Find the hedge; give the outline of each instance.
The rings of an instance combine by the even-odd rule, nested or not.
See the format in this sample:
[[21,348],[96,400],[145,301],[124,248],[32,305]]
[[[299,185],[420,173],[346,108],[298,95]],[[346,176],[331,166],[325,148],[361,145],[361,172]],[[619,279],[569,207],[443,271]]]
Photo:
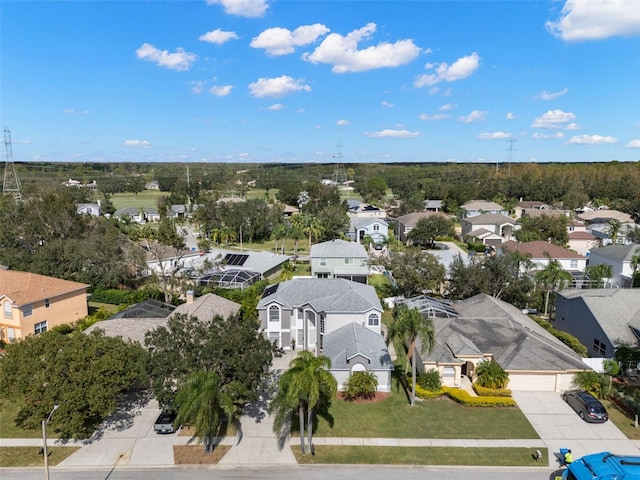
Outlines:
[[482,396],[505,397],[511,397],[512,393],[510,389],[503,388],[501,389],[492,389],[483,387],[473,382],[472,386],[475,392],[478,396]]
[[513,398],[493,396],[473,396],[466,391],[462,389],[443,386],[440,391],[434,392],[428,391],[416,385],[416,394],[419,398],[426,399],[432,399],[445,395],[461,405],[472,407],[512,407],[517,405]]

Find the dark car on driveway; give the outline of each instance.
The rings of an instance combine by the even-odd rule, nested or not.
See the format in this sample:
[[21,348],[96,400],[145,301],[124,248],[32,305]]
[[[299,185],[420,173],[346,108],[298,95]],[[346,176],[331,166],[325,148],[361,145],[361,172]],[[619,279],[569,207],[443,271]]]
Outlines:
[[570,405],[582,419],[588,422],[599,423],[605,423],[608,419],[608,415],[606,410],[602,403],[592,395],[583,391],[576,390],[565,392],[561,398]]

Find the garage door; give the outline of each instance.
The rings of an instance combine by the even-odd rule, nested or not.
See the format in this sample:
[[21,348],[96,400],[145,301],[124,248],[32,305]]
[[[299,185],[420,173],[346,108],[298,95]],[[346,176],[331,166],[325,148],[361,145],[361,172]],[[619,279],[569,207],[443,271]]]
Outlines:
[[509,380],[508,388],[512,390],[525,391],[547,391],[552,392],[556,391],[556,380],[557,376],[554,374],[515,374],[511,372],[509,374]]

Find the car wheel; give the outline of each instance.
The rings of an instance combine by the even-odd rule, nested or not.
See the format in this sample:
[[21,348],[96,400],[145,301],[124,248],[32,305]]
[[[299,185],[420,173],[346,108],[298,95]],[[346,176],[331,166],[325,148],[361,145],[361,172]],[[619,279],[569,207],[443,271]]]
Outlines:
[[563,398],[564,401],[568,403],[568,397],[565,393],[562,398]]
[[584,412],[581,411],[579,414],[580,418],[583,420],[585,420],[585,417]]

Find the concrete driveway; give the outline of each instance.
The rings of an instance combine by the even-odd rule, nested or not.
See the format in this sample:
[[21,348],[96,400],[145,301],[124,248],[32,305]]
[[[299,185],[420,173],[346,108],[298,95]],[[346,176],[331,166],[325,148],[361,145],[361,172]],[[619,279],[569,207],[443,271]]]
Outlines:
[[535,392],[513,391],[513,397],[520,408],[548,448],[550,459],[550,466],[558,466],[557,458],[560,448],[571,448],[574,459],[586,454],[607,451],[618,454],[639,455],[640,450],[633,441],[629,440],[611,421],[602,424],[588,423],[582,420],[574,410],[563,401],[560,393],[550,392]]

